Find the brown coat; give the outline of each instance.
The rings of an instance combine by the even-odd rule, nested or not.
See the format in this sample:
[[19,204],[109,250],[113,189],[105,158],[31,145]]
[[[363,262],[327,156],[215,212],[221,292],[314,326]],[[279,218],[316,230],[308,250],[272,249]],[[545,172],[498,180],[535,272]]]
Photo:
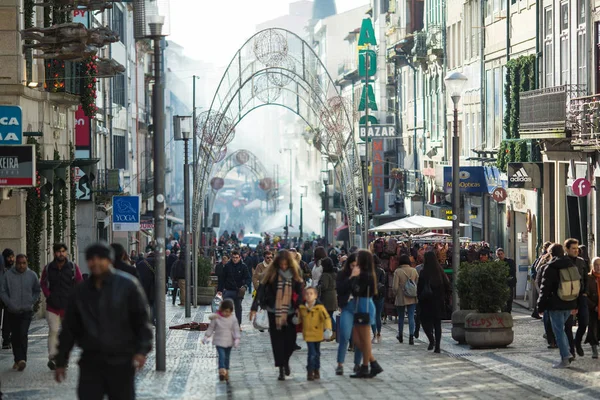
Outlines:
[[413,280],[417,285],[419,276],[415,268],[413,268],[409,265],[402,265],[394,271],[393,286],[393,292],[395,295],[395,306],[402,306],[414,304],[418,302],[416,297],[406,297],[403,290],[404,286],[409,278]]
[[256,290],[257,290],[262,279],[264,274],[268,268],[263,261],[257,265],[252,274],[252,283],[255,291]]

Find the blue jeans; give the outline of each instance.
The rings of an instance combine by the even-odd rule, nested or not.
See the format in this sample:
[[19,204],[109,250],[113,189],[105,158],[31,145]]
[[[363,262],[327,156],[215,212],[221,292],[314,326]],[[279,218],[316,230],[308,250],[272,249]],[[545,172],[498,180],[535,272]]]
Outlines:
[[373,334],[380,333],[381,333],[382,323],[382,312],[384,304],[385,299],[383,298],[379,298],[381,299],[374,299],[375,311],[375,320],[372,324],[371,326],[372,328]]
[[415,331],[415,318],[416,304],[412,304],[404,306],[398,306],[396,307],[398,315],[398,335],[401,336],[403,335],[403,332],[405,309],[408,315],[409,333],[410,336],[413,336]]
[[570,357],[569,342],[566,335],[565,330],[565,324],[567,320],[570,316],[570,310],[550,310],[546,312],[549,314],[549,315],[556,342],[559,348],[561,357],[562,359],[566,359]]
[[320,342],[307,342],[308,355],[307,358],[307,370],[312,371],[320,369]]
[[[348,344],[351,339],[354,315],[354,303],[349,303],[342,311],[340,317],[340,330],[336,333],[339,343],[338,345],[337,362],[341,364],[345,363],[345,357],[347,352]],[[358,348],[354,348],[354,363],[360,365],[362,362],[362,353]]]
[[216,346],[217,351],[218,355],[218,368],[220,369],[224,369],[229,370],[230,364],[230,359],[231,347],[224,347]]

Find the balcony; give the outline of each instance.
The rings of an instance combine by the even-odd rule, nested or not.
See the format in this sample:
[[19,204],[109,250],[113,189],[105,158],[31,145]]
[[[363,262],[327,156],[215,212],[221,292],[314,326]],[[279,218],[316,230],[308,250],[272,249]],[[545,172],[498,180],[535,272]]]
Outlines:
[[155,178],[151,177],[142,181],[142,198],[143,200],[147,200],[153,197],[154,193],[154,179]]
[[338,74],[337,83],[341,84],[345,82],[351,82],[354,80],[358,79],[358,67],[356,59],[348,59],[338,64]]
[[102,170],[98,170],[98,177],[95,182],[96,184],[96,191],[102,193],[122,193],[124,189],[124,170],[120,169],[104,169]]
[[595,95],[575,98],[571,100],[568,114],[571,127],[571,144],[576,151],[595,151],[600,150],[600,95]]
[[443,44],[443,30],[441,26],[433,25],[435,26],[429,26],[427,30],[427,53],[430,57],[430,61],[436,61],[440,62],[443,58],[444,53]]
[[570,101],[585,93],[585,85],[564,85],[555,87],[534,90],[520,93],[519,112],[520,119],[519,124],[520,137],[523,139],[555,139],[566,138],[568,134],[572,129],[572,117],[567,112],[570,106]]
[[405,191],[409,196],[414,195],[423,195],[423,184],[422,176],[421,172],[417,171],[404,171],[405,181]]

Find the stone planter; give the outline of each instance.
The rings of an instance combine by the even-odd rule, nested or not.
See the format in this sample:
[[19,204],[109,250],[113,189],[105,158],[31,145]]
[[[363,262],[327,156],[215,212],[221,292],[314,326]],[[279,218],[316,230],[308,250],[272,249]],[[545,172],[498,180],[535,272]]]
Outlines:
[[473,348],[490,348],[505,347],[512,343],[514,339],[513,324],[512,314],[508,313],[484,313],[472,312],[467,315],[465,319],[465,334],[466,342]]
[[466,344],[467,342],[465,336],[465,320],[468,314],[475,312],[474,310],[458,310],[453,312],[451,317],[452,325],[452,338],[460,344]]
[[212,287],[198,287],[198,295],[197,300],[199,305],[209,305],[211,304],[216,293],[216,288],[211,286]]

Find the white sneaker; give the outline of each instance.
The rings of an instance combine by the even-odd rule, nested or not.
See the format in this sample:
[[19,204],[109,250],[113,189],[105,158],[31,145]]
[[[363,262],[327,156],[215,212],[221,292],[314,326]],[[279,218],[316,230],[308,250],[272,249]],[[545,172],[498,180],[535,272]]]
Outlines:
[[570,362],[568,358],[564,359],[562,359],[561,362],[558,363],[553,365],[554,370],[555,369],[559,369],[570,368]]

